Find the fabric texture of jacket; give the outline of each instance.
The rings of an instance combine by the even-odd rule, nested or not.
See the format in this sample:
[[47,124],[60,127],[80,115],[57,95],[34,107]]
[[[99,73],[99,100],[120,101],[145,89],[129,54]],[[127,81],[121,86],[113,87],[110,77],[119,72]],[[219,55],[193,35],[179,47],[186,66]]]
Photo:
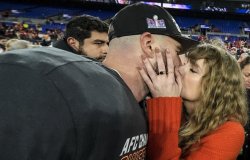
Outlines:
[[77,54],[80,54],[73,49],[73,48],[68,45],[64,39],[60,39],[62,40],[59,40],[53,43],[52,46],[56,48],[64,50],[70,52]]
[[110,70],[101,66],[100,64],[84,57],[51,47],[40,47],[42,48],[25,49],[12,51],[0,56],[0,129],[0,160],[116,160],[120,159],[124,160],[132,155],[137,155],[144,159],[147,141],[147,123],[143,109],[139,106],[132,93],[120,77]]

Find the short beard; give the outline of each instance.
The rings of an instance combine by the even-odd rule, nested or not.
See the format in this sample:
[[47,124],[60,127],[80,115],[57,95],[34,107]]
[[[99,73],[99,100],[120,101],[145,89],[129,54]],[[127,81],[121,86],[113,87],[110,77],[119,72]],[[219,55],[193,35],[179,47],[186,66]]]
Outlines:
[[83,47],[83,45],[80,45],[78,50],[78,54],[81,55],[82,55],[91,59],[97,60],[97,61],[101,62],[105,59],[106,55],[105,53],[105,56],[91,57],[87,54]]
[[79,55],[83,55],[88,57],[87,53],[84,51],[84,47],[83,46],[85,45],[81,44],[80,44],[77,52]]

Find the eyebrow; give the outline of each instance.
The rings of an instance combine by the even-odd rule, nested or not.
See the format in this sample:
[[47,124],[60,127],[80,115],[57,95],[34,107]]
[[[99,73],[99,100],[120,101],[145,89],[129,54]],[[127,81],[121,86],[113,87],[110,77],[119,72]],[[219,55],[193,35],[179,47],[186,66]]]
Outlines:
[[94,42],[107,42],[105,40],[95,39]]
[[95,42],[102,43],[109,43],[109,41],[102,40],[98,39],[96,39],[92,42],[97,43]]

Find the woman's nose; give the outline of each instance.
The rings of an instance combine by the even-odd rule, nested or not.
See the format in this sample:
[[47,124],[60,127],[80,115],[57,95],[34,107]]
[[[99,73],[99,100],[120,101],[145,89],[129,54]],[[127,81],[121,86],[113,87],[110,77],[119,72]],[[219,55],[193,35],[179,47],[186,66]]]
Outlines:
[[180,61],[181,61],[181,65],[183,65],[187,64],[188,60],[188,59],[185,54],[181,54],[183,55],[179,55]]

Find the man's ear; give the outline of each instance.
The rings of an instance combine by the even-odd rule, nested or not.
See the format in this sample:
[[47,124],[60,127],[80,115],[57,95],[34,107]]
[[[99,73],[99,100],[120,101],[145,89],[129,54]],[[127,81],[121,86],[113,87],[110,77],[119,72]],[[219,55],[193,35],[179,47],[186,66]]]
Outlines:
[[77,39],[76,41],[76,39],[72,37],[68,37],[67,40],[67,44],[76,51],[80,50],[79,49],[79,43]]
[[153,58],[154,54],[153,56],[153,51],[152,47],[153,49],[152,45],[154,41],[152,34],[148,32],[144,32],[140,37],[140,42],[142,50],[145,54],[147,57]]

